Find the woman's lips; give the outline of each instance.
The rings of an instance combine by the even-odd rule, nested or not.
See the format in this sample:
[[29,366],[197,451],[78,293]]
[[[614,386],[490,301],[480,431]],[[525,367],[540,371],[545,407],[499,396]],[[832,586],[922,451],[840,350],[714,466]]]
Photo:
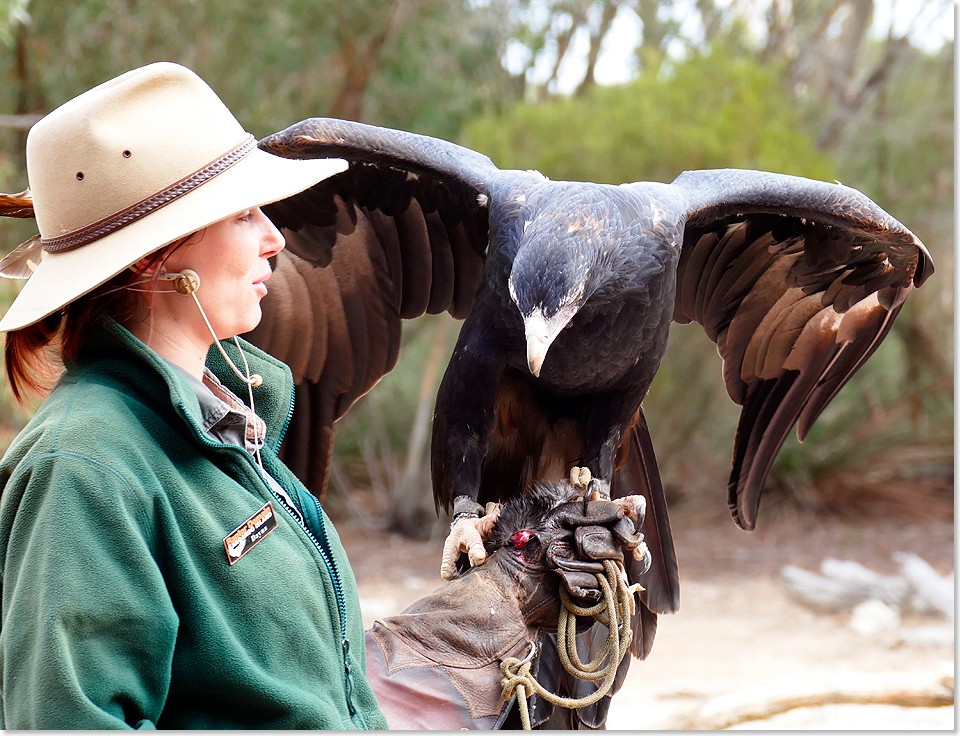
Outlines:
[[262,297],[266,295],[268,291],[265,283],[271,276],[273,272],[268,272],[262,277],[253,283],[258,293]]

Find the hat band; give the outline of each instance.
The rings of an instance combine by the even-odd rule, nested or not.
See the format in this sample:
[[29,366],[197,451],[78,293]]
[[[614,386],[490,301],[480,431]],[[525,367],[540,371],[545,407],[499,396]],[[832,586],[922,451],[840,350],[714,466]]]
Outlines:
[[252,152],[256,147],[257,140],[251,133],[247,138],[239,145],[209,164],[157,193],[125,209],[91,224],[57,237],[41,239],[45,251],[51,253],[67,251],[81,246],[103,237],[160,208],[186,194],[224,171]]

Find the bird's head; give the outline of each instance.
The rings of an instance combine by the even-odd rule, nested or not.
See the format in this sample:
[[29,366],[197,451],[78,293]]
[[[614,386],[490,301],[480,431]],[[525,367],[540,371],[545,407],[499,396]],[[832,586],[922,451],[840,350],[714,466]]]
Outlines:
[[510,295],[522,317],[526,340],[528,368],[533,376],[538,377],[550,346],[593,294],[601,278],[600,262],[602,257],[601,237],[603,233],[600,218],[593,214],[578,213],[567,215],[555,209],[524,222],[518,250],[513,263],[508,283]]

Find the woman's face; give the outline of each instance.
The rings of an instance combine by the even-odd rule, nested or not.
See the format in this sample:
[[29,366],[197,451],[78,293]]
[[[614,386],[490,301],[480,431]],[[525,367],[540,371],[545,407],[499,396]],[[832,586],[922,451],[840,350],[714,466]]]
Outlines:
[[[219,340],[226,339],[252,330],[261,320],[260,300],[267,294],[266,281],[271,277],[271,269],[267,259],[277,254],[285,246],[283,236],[259,208],[252,208],[217,222],[200,231],[172,253],[165,263],[166,272],[178,272],[189,267],[201,277],[196,295]],[[200,334],[210,336],[192,299],[178,295],[177,310],[187,322],[181,326],[188,329],[200,329]]]

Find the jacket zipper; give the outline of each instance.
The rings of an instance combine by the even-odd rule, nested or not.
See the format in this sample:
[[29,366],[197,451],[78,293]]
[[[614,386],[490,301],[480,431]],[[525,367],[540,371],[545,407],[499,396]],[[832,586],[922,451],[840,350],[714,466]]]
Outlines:
[[270,489],[270,491],[280,504],[295,520],[314,544],[318,550],[329,572],[333,586],[337,605],[341,636],[341,648],[343,656],[345,678],[347,689],[347,705],[351,716],[355,716],[356,712],[352,700],[354,685],[352,673],[348,656],[350,643],[346,633],[346,608],[344,595],[338,569],[327,550],[328,542],[319,501],[311,493],[310,497],[316,506],[323,542],[321,543],[306,524],[299,519],[283,498]]
[[279,450],[280,447],[291,422],[294,410],[295,394],[295,390],[291,395],[287,415],[285,420],[278,434],[278,437],[275,446],[275,451]]
[[[338,569],[327,551],[329,544],[326,533],[322,510],[318,499],[311,493],[310,498],[315,506],[323,540],[323,545],[319,542],[311,531],[301,519],[297,521],[317,547],[330,573],[336,598],[341,626],[342,640],[342,647],[345,653],[349,651],[349,641],[346,635],[346,608],[342,585]],[[279,449],[293,416],[295,400],[295,388],[289,402],[287,416],[278,435],[275,449]],[[269,489],[296,520],[297,515],[265,482]],[[350,671],[348,661],[345,656],[345,670],[349,676]]]
[[[346,700],[349,713],[352,718],[357,716],[357,711],[352,701],[354,686],[352,673],[348,657],[350,644],[347,634],[345,598],[338,569],[327,549],[328,542],[321,508],[318,500],[313,494],[309,494],[318,511],[317,516],[324,539],[323,545],[313,533],[284,500],[281,496],[274,491],[261,476],[261,481],[270,493],[300,527],[312,542],[320,554],[330,576],[336,600],[340,632],[346,690]],[[202,432],[196,432],[201,441],[211,448],[227,448],[231,451],[235,450],[243,455],[260,478],[258,467],[254,459],[244,449],[225,443],[219,443],[206,437]],[[278,446],[292,418],[294,402],[291,396],[287,417],[279,437]],[[185,406],[181,404],[178,409],[191,425]]]
[[[301,526],[320,551],[321,556],[327,566],[333,584],[340,622],[341,638],[341,643],[347,691],[346,698],[349,712],[353,718],[357,715],[352,700],[353,696],[354,684],[349,657],[350,641],[346,634],[346,606],[339,571],[332,559],[326,551],[329,544],[326,533],[322,510],[318,499],[311,493],[310,498],[316,509],[324,544],[320,544],[306,525],[287,505],[282,498],[278,498],[280,502]],[[293,417],[296,393],[294,389],[289,402],[287,416],[278,434],[275,450],[279,450]]]
[[320,547],[331,572],[340,619],[341,629],[341,646],[343,658],[346,689],[346,698],[349,712],[352,717],[356,717],[357,713],[352,702],[354,687],[354,682],[349,657],[350,641],[347,635],[345,598],[338,569],[331,558],[326,557],[329,544],[326,534],[325,526],[319,501],[316,497],[310,494],[311,499],[316,508],[324,545]]

